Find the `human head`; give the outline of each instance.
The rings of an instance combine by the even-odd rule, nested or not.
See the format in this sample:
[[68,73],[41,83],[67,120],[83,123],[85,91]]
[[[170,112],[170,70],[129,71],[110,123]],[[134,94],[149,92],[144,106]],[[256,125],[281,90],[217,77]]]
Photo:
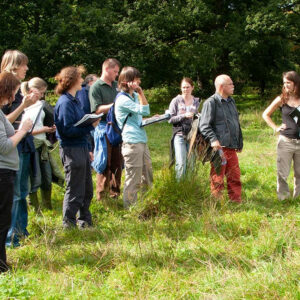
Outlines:
[[128,66],[125,66],[121,71],[118,81],[118,88],[123,91],[127,93],[131,92],[130,91],[130,89],[128,86],[128,82],[132,82],[136,79],[140,79],[141,77],[140,73],[136,68]]
[[234,90],[234,85],[232,79],[227,75],[223,74],[218,76],[217,76],[214,83],[215,84],[216,92],[226,99],[233,94]]
[[62,69],[55,77],[55,79],[58,83],[55,89],[56,93],[60,95],[68,91],[74,87],[79,86],[78,90],[82,89],[81,88],[81,83],[83,82],[82,78],[82,74],[85,70],[83,66],[76,67],[74,66],[70,66]]
[[10,103],[14,100],[16,92],[18,91],[20,85],[20,81],[16,76],[11,73],[7,72],[4,72],[0,73],[0,106]]
[[91,86],[97,79],[97,75],[95,74],[88,74],[85,78],[83,84],[86,85]]
[[111,82],[115,81],[117,76],[118,76],[121,65],[119,61],[117,59],[113,58],[109,58],[105,60],[102,65],[102,73],[101,77],[105,77],[103,78]]
[[194,88],[194,84],[192,79],[187,77],[184,77],[181,82],[181,90],[183,95],[190,95],[192,92]]
[[46,91],[47,87],[47,83],[42,79],[38,77],[34,77],[28,81],[23,82],[21,85],[21,92],[23,95],[24,96],[28,94],[32,89],[37,89],[40,93],[40,98],[43,97],[43,96]]
[[28,59],[26,55],[18,50],[7,50],[2,57],[1,66],[1,72],[5,71],[14,74],[19,80],[23,80],[25,78],[28,68],[27,63],[28,65]]
[[299,98],[300,96],[300,77],[298,73],[294,71],[283,72],[283,85],[281,98],[284,104],[285,103],[288,101],[288,97],[292,94]]

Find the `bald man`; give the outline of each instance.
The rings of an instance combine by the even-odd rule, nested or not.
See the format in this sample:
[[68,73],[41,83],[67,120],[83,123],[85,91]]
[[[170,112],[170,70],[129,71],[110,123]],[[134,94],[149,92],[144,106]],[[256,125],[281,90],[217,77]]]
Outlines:
[[234,84],[229,76],[224,74],[216,77],[215,82],[216,93],[209,98],[204,102],[201,115],[200,128],[202,134],[209,140],[211,145],[216,151],[221,149],[223,152],[227,162],[222,165],[220,174],[217,174],[212,164],[211,165],[210,179],[211,181],[211,191],[212,195],[218,198],[222,197],[224,188],[224,176],[226,176],[228,193],[230,200],[240,203],[241,201],[241,190],[240,171],[237,153],[242,151],[243,145],[243,141],[238,112],[234,101],[231,97],[234,91]]

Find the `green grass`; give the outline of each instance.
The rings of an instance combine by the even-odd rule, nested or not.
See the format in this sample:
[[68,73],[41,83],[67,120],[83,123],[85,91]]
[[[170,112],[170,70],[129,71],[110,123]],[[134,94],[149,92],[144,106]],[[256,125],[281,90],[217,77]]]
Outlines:
[[[30,236],[22,244],[20,248],[8,250],[8,258],[14,267],[11,273],[0,276],[0,299],[7,299],[278,299],[300,299],[300,238],[299,234],[300,220],[299,198],[280,202],[276,198],[276,138],[260,117],[265,104],[258,99],[239,99],[239,107],[244,137],[244,151],[239,154],[243,186],[243,202],[240,206],[226,201],[218,202],[209,196],[209,165],[197,164],[197,172],[190,174],[186,180],[177,184],[172,173],[168,169],[169,142],[172,128],[167,123],[149,126],[147,130],[154,171],[155,184],[149,192],[141,196],[139,205],[128,212],[123,210],[121,198],[118,202],[108,202],[104,205],[94,199],[91,208],[95,224],[94,228],[81,231],[77,230],[63,231],[61,224],[62,189],[54,186],[54,209],[37,216],[30,208],[29,225]],[[292,187],[292,176],[289,181]]]

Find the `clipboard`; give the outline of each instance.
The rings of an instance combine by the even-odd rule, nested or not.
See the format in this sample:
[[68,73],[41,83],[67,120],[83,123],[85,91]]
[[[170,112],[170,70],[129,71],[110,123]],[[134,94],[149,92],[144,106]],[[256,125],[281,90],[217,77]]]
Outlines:
[[[38,121],[41,115],[41,113],[45,105],[45,100],[41,100],[40,103],[41,101],[41,105],[39,109],[35,119],[34,118],[33,124],[31,128],[28,132],[27,134],[31,134],[34,129],[34,128]],[[24,119],[23,118],[19,127],[20,130],[21,126],[22,128],[23,122],[26,120]]]

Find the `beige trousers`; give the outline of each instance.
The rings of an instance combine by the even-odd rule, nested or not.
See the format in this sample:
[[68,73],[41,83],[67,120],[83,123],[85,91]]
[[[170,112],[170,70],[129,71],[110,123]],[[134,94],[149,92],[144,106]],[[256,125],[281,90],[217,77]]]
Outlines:
[[149,149],[147,144],[141,143],[134,144],[124,143],[122,146],[122,154],[124,159],[125,167],[125,180],[123,193],[123,197],[124,207],[127,208],[132,204],[136,203],[137,199],[137,194],[138,190],[142,187],[151,186],[153,181],[152,164]]
[[283,200],[290,197],[290,192],[287,181],[288,175],[289,175],[292,161],[293,161],[294,173],[294,186],[293,197],[299,196],[300,192],[300,140],[290,139],[280,134],[278,141],[277,148],[277,191],[278,199]]

